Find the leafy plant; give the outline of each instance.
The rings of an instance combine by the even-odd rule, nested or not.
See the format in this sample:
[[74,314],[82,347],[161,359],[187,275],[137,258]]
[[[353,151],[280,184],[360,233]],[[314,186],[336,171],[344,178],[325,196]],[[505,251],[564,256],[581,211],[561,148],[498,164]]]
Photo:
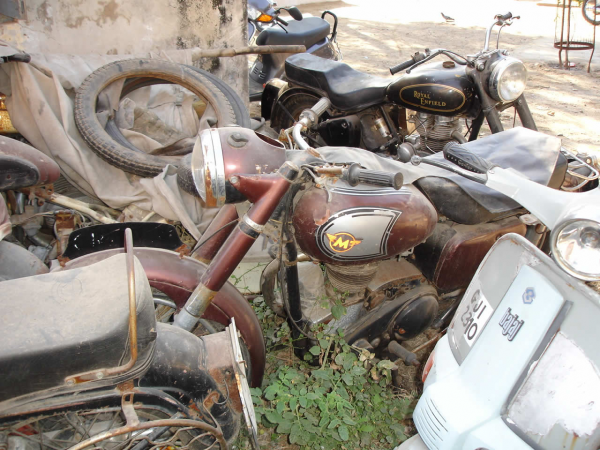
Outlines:
[[328,335],[321,331],[316,331],[316,344],[309,349],[308,359],[318,357],[319,367],[311,367],[296,358],[291,365],[273,364],[272,372],[268,374],[263,389],[256,388],[251,390],[258,422],[273,431],[271,437],[275,441],[279,435],[288,435],[289,442],[305,448],[321,450],[339,448],[352,449],[366,447],[376,449],[396,445],[406,439],[404,426],[402,422],[411,411],[413,396],[401,395],[391,387],[391,370],[396,367],[389,361],[376,361],[370,352],[348,346],[340,330],[337,335]]

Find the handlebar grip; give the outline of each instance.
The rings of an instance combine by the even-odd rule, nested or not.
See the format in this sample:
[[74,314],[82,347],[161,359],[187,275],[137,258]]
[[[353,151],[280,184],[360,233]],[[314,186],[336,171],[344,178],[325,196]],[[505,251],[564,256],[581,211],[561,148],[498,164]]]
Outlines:
[[415,62],[414,58],[411,58],[411,59],[392,67],[389,69],[392,76],[399,72],[408,68],[414,64],[415,64]]
[[7,61],[28,63],[31,61],[31,57],[29,54],[25,53],[20,53],[6,57]]
[[513,17],[511,12],[508,12],[508,13],[501,15],[500,14],[496,17],[505,21],[511,19]]
[[445,159],[470,172],[485,174],[496,165],[479,156],[467,150],[459,144],[455,142],[451,142],[444,147],[443,152]]
[[288,26],[289,24],[288,22],[283,19],[282,19],[278,16],[277,15],[275,19],[283,25]]
[[354,163],[349,167],[347,175],[347,181],[351,186],[355,186],[361,183],[366,184],[385,187],[392,187],[398,191],[403,185],[403,176],[402,172],[394,173],[377,171],[362,169],[358,163]]

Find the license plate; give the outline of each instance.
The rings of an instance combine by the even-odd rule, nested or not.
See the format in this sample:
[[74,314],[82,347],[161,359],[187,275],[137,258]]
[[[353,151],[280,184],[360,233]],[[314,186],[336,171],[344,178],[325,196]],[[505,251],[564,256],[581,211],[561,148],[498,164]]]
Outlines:
[[471,297],[470,301],[463,305],[462,312],[458,318],[463,328],[462,336],[470,348],[475,342],[494,312],[493,308],[483,294],[480,289],[477,289]]

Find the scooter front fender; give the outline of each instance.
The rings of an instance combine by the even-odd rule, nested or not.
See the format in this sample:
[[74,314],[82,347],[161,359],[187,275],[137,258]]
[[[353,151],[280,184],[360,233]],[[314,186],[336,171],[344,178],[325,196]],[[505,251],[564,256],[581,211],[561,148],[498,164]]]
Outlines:
[[[151,286],[163,292],[173,300],[179,308],[183,306],[191,293],[199,283],[208,266],[192,258],[186,257],[181,257],[179,253],[158,248],[134,247],[134,254],[142,265]],[[215,321],[224,325],[228,325],[232,317],[235,317],[236,324],[249,351],[251,363],[251,387],[257,387],[261,385],[265,366],[266,350],[263,336],[259,321],[248,302],[232,284],[226,283],[216,296],[202,318]],[[124,251],[120,249],[112,249],[86,255],[67,262],[63,270],[86,266],[103,260]]]

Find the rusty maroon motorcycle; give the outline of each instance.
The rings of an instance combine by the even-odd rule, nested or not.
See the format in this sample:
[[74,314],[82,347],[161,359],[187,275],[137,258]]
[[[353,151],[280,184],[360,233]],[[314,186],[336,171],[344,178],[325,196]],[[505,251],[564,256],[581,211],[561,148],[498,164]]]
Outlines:
[[[544,227],[517,203],[476,183],[432,165],[404,164],[361,149],[337,147],[310,148],[301,138],[300,129],[316,119],[328,106],[317,103],[294,128],[293,133],[302,150],[285,149],[281,143],[242,128],[223,128],[202,131],[196,143],[191,160],[191,175],[204,206],[221,208],[193,253],[194,257],[208,264],[199,284],[175,318],[175,325],[185,329],[192,329],[259,236],[264,233],[273,244],[270,250],[273,261],[265,268],[262,278],[263,295],[276,311],[286,315],[293,331],[310,347],[311,325],[322,323],[333,330],[342,328],[348,342],[386,357],[391,353],[411,362],[415,358],[400,343],[418,335],[432,325],[439,328],[448,322],[483,257],[498,238],[507,233],[518,233],[541,247],[546,235]],[[559,189],[565,178],[567,163],[557,139],[523,128],[517,128],[466,144],[467,149],[503,167],[512,167],[539,183]],[[331,312],[337,304],[345,306],[346,314],[336,319]],[[434,161],[442,155],[433,155],[427,158]]]

